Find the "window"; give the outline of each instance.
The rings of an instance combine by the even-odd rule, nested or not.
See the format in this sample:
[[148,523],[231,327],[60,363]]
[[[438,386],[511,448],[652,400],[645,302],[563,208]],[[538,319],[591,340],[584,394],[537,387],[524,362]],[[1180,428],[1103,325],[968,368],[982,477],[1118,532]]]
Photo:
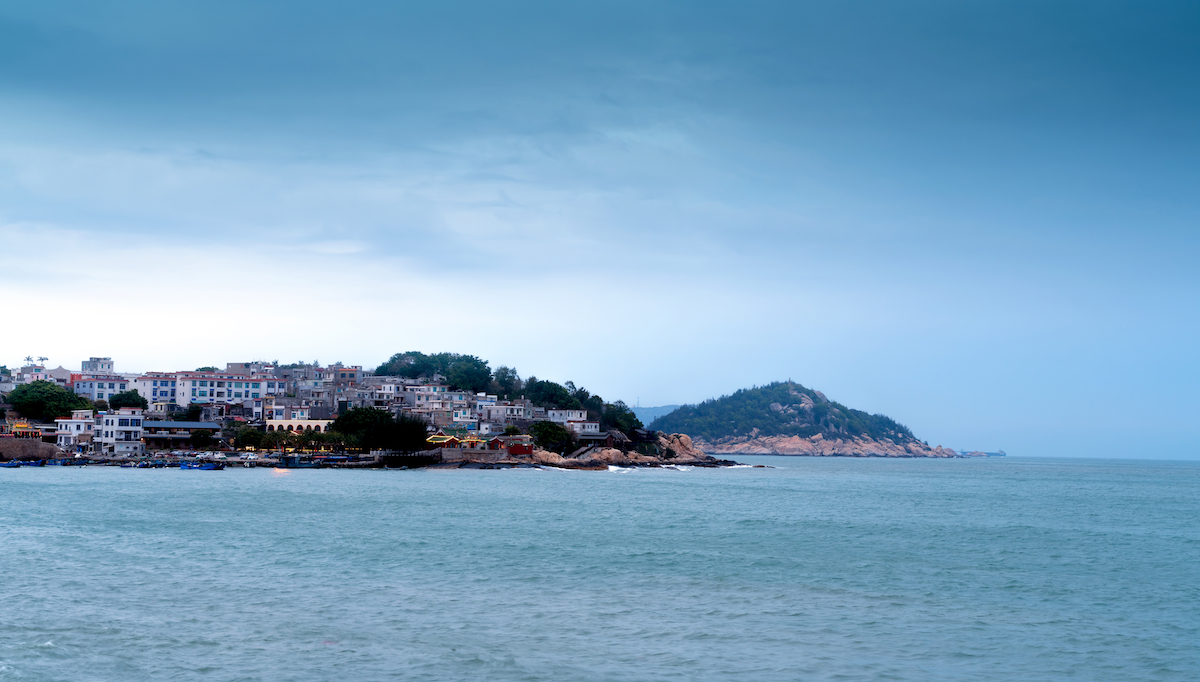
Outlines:
[[132,419],[131,422],[131,426],[138,427],[142,426],[141,425],[141,420],[139,419]]
[[237,398],[241,398],[242,396],[242,392],[235,392],[233,395],[233,397]]
[[127,386],[126,384],[121,384],[119,389],[123,391],[126,390]]
[[268,389],[272,389],[275,388],[275,382],[267,382],[267,387]]
[[216,382],[216,386],[219,388],[224,388],[226,382],[222,381],[218,382]]
[[206,390],[201,390],[199,394],[201,398],[202,397],[207,397],[208,394]]
[[199,382],[201,387],[207,387],[208,383],[208,382],[203,380]]
[[128,419],[119,419],[118,422],[118,426],[129,426],[130,424],[130,420]]
[[259,389],[260,387],[260,382],[254,382],[252,386],[253,389]]
[[154,381],[152,381],[152,386],[157,387],[158,385],[158,381],[156,380]]
[[215,392],[215,396],[218,397],[225,397],[225,392],[223,391],[217,391],[219,392]]
[[254,399],[256,399],[260,398],[260,394],[256,392],[257,393],[252,393],[252,396],[250,396]]
[[115,383],[110,383],[112,382],[108,383],[108,389],[112,390],[115,389]]
[[233,386],[233,388],[242,388],[242,382],[235,382]]

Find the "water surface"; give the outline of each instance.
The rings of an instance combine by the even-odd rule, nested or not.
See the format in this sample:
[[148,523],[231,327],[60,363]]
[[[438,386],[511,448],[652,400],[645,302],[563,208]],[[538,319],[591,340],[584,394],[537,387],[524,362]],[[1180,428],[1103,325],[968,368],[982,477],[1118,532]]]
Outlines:
[[1196,680],[1200,669],[1200,463],[1007,459],[939,460],[744,458],[774,469],[569,471],[192,471],[88,467],[0,470],[0,680],[920,680]]

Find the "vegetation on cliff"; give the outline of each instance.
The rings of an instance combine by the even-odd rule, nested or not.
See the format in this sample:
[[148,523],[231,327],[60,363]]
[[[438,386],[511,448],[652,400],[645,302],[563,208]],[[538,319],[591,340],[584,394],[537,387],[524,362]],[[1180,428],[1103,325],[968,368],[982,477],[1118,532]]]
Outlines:
[[652,422],[649,428],[670,433],[682,433],[711,442],[723,439],[757,436],[798,436],[806,438],[820,434],[826,437],[885,439],[901,444],[918,441],[908,428],[883,415],[874,415],[830,401],[821,393],[792,382],[775,382],[765,386],[739,390],[732,395],[706,401],[697,405],[686,405]]
[[476,392],[490,392],[504,399],[527,398],[536,406],[551,409],[587,409],[589,419],[600,422],[602,430],[618,429],[626,433],[644,426],[630,407],[622,401],[610,403],[571,381],[561,384],[532,376],[523,380],[515,368],[502,365],[491,371],[488,362],[472,355],[444,352],[425,354],[418,350],[395,354],[375,370],[375,375],[384,375],[431,379],[436,376],[444,377],[451,388]]

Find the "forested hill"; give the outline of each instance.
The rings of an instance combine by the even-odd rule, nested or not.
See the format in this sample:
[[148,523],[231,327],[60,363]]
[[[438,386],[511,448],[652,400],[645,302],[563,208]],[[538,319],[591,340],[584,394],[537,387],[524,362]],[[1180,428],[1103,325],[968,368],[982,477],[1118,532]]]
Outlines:
[[820,434],[827,438],[867,438],[878,441],[886,439],[900,445],[918,442],[908,428],[883,415],[872,415],[829,400],[821,393],[792,382],[777,382],[765,386],[740,390],[732,395],[706,401],[697,405],[684,406],[652,422],[648,428],[671,433],[681,433],[710,442],[733,438],[787,436],[811,437]]

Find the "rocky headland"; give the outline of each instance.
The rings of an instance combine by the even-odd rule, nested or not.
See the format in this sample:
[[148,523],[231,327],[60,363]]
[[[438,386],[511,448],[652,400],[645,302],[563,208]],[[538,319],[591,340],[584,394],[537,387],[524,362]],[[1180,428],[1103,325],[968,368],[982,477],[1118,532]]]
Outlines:
[[932,447],[915,437],[908,428],[881,414],[872,414],[849,408],[827,398],[823,393],[789,381],[739,391],[732,395],[680,408],[654,421],[649,428],[689,434],[694,448],[704,452],[723,455],[773,455],[883,457],[955,457],[959,454],[950,448]]

